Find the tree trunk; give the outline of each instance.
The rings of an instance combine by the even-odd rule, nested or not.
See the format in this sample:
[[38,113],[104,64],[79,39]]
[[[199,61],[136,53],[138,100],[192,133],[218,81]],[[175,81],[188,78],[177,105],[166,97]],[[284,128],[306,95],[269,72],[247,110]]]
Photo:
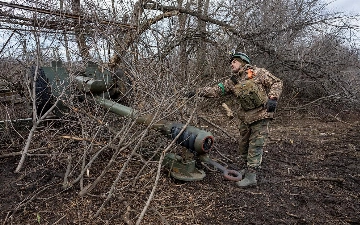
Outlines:
[[[202,75],[201,74],[207,73],[206,68],[206,44],[204,40],[205,39],[206,31],[206,22],[202,20],[198,20],[198,24],[197,31],[198,31],[197,35],[199,35],[198,44],[197,57],[197,61],[196,74]],[[198,0],[198,13],[206,16],[207,14],[208,9],[209,5],[209,0]]]
[[[187,42],[188,41],[184,40],[180,42],[180,59],[179,57],[180,63],[180,71],[183,71],[184,75],[185,78],[188,70],[188,65],[187,46]],[[179,34],[184,34],[186,29],[186,23],[188,16],[187,14],[180,14],[179,17]],[[184,7],[189,10],[192,3],[192,1],[191,0],[186,2],[186,6]],[[182,8],[183,0],[178,0],[178,5],[179,9],[181,6]]]
[[[84,31],[83,32],[79,26],[78,26],[76,26],[74,30],[75,31],[76,39],[80,53],[81,56],[83,60],[86,60],[90,58],[89,48],[88,47],[86,43],[86,39]],[[81,15],[81,13],[80,0],[72,0],[72,10],[74,14]],[[81,23],[79,19],[79,24],[80,25],[81,25],[80,22]]]

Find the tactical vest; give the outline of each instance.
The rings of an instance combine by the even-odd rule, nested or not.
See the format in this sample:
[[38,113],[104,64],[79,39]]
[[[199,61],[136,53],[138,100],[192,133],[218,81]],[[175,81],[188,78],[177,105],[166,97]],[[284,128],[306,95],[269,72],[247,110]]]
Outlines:
[[266,101],[267,97],[265,92],[259,88],[256,84],[252,79],[254,75],[255,75],[252,70],[250,74],[248,70],[248,79],[243,81],[241,81],[234,86],[234,90],[235,94],[239,99],[239,101],[243,110],[248,111],[259,107],[264,105]]

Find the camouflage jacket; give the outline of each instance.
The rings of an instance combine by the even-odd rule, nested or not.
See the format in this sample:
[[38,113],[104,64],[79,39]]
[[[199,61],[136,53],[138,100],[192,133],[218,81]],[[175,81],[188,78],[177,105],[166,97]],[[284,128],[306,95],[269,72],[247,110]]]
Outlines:
[[211,98],[215,97],[219,97],[223,95],[229,94],[233,94],[237,98],[242,97],[238,95],[237,88],[237,84],[241,84],[251,79],[257,87],[260,92],[264,93],[263,105],[253,109],[245,111],[241,106],[240,101],[235,101],[239,103],[236,107],[236,110],[239,116],[239,119],[247,124],[250,124],[256,121],[267,118],[274,118],[274,112],[266,112],[265,104],[267,100],[270,96],[275,96],[278,100],[282,91],[283,84],[281,80],[273,75],[265,69],[249,65],[246,65],[243,70],[223,82],[216,85],[212,87],[206,87],[198,89],[199,96]]

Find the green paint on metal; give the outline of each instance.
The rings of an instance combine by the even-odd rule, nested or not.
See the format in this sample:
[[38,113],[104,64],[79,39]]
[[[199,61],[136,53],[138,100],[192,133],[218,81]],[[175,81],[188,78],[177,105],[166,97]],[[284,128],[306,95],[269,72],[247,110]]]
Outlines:
[[66,70],[63,66],[61,61],[53,61],[50,67],[42,67],[46,76],[49,80],[49,82],[52,88],[52,93],[54,96],[58,96],[62,93],[63,89],[67,90],[70,82],[69,81],[69,76]]
[[195,167],[195,160],[190,160],[186,161],[180,156],[173,153],[167,153],[163,161],[163,165],[169,169],[172,177],[178,180],[187,181],[198,181],[203,179],[206,175],[204,171],[200,170]]
[[93,94],[105,92],[107,91],[107,89],[105,81],[101,80],[96,80],[92,78],[83,76],[76,76],[75,79],[76,80],[78,85],[78,89],[87,92],[92,92]]
[[93,78],[96,80],[100,80],[104,81],[107,86],[108,86],[113,83],[112,78],[112,73],[104,67],[102,67],[95,63],[91,61],[89,61],[85,70],[85,76]]

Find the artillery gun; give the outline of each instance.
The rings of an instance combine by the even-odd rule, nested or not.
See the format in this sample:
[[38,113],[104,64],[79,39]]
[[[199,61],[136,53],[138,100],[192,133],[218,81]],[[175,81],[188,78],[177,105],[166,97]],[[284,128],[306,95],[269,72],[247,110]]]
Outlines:
[[[174,139],[178,136],[176,143],[184,147],[202,162],[209,164],[221,171],[226,179],[236,181],[241,180],[242,176],[239,172],[233,170],[229,170],[208,157],[208,154],[212,149],[214,142],[214,138],[211,133],[192,126],[188,126],[184,129],[185,124],[163,120],[158,121],[154,124],[150,124],[154,115],[141,116],[137,110],[121,104],[112,100],[113,97],[121,97],[130,91],[131,79],[125,76],[124,72],[120,70],[116,72],[114,78],[113,73],[103,68],[99,68],[95,63],[89,62],[85,70],[76,74],[73,79],[75,81],[78,91],[89,93],[93,96],[93,101],[111,112],[124,117],[129,117],[133,119],[138,123],[149,125],[154,129],[157,130],[170,139]],[[37,110],[40,114],[51,107],[51,96],[59,96],[61,92],[58,87],[61,86],[67,86],[70,84],[69,75],[60,61],[53,61],[50,67],[42,67],[38,69],[38,79],[36,82]],[[170,174],[176,179],[184,181],[191,181],[200,180],[205,177],[205,172],[197,168],[195,159],[186,159],[174,153],[167,153],[162,164],[170,170]],[[58,106],[59,115],[69,110],[60,102]],[[32,73],[36,72],[33,68]]]

